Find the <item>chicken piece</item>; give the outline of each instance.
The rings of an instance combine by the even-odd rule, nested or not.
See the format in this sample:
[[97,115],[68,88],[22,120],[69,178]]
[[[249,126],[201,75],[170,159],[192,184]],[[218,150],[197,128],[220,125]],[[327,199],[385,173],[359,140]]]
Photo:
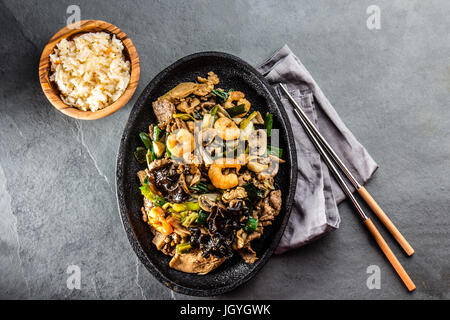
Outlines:
[[198,82],[203,83],[209,82],[215,85],[219,84],[219,79],[217,75],[213,72],[212,71],[208,72],[208,78],[206,79],[200,76],[197,78]]
[[153,105],[153,110],[157,118],[159,127],[164,130],[169,123],[171,122],[173,115],[175,112],[175,107],[173,103],[168,100],[164,99],[165,100],[158,100],[154,102],[153,101],[152,107]]
[[199,84],[198,83],[190,82],[184,82],[179,84],[171,90],[159,98],[158,101],[161,100],[167,100],[173,103],[177,103],[194,92],[198,88]]
[[194,94],[200,96],[205,96],[211,92],[214,88],[214,84],[210,82],[208,82],[199,84],[195,91],[193,91]]
[[218,258],[211,255],[207,258],[203,257],[201,250],[196,250],[188,253],[177,254],[173,257],[169,263],[170,267],[177,270],[188,273],[195,273],[201,275],[206,274],[215,269],[222,264],[225,260],[225,258]]
[[238,252],[238,253],[241,257],[246,263],[251,263],[251,264],[255,263],[258,259],[256,255],[256,252],[251,248],[250,243],[247,243],[244,247],[236,251]]
[[247,233],[245,233],[243,229],[241,229],[237,231],[236,236],[233,243],[233,249],[236,250],[243,248],[246,243],[247,237],[248,237]]

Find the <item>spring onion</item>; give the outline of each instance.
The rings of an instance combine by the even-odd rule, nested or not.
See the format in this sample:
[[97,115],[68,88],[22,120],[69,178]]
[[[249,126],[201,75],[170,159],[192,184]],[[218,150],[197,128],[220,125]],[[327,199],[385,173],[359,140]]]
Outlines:
[[191,249],[191,244],[188,242],[184,242],[186,243],[177,244],[176,249],[177,253],[180,254],[187,252]]
[[217,113],[217,111],[219,107],[219,105],[216,105],[211,111],[210,113],[212,117],[215,117]]
[[151,149],[152,142],[148,134],[144,132],[140,132],[142,133],[139,133],[139,135],[142,141],[147,149]]
[[210,114],[205,114],[202,121],[201,128],[203,129],[207,128],[211,128],[214,120],[214,117]]
[[234,117],[238,115],[245,115],[245,114],[247,111],[245,104],[239,104],[241,105],[234,106],[230,108],[227,109],[227,111],[231,117]]
[[240,123],[240,129],[242,130],[246,128],[251,122],[252,124],[251,120],[257,116],[258,112],[256,111],[253,112],[245,119]]
[[152,202],[154,206],[161,207],[164,209],[168,208],[166,206],[165,208],[166,201],[167,203],[166,199],[157,195],[152,192],[150,185],[148,185],[144,180],[145,184],[140,187],[141,193],[144,197]]
[[258,224],[258,219],[254,218],[249,218],[244,228],[245,231],[247,232],[251,232],[256,231]]
[[251,121],[248,125],[247,124],[243,130],[241,127],[241,131],[240,138],[242,140],[248,140],[250,136],[254,131],[254,126],[252,122]]
[[176,114],[173,114],[173,118],[180,118],[182,120],[186,121],[191,120],[195,120],[193,121],[197,120],[189,114],[185,113],[180,113]]
[[155,195],[154,194],[151,190],[151,187],[147,184],[145,184],[140,187],[141,194],[147,199],[153,201]]
[[269,145],[268,144],[267,149],[268,154],[275,156],[281,159],[282,158],[283,150],[282,148],[278,148],[274,146]]
[[273,122],[273,115],[270,113],[266,113],[264,124],[267,132],[267,136],[270,137],[271,135],[272,126]]
[[190,227],[192,223],[194,223],[198,217],[198,212],[192,212],[183,220],[182,225],[186,227]]
[[153,126],[153,141],[159,141],[161,130],[158,126]]
[[152,149],[148,149],[146,156],[147,164],[148,166],[155,160],[156,156]]
[[198,202],[186,202],[182,203],[171,203],[170,206],[175,212],[192,211],[196,211],[200,210],[200,206],[199,206]]

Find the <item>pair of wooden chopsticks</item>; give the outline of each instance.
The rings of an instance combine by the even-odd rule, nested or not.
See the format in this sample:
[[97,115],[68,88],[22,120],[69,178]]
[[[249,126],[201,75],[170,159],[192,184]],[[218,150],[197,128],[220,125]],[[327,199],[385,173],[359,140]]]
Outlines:
[[416,287],[388,245],[371,220],[365,213],[352,193],[334,164],[333,160],[339,167],[361,196],[409,256],[413,254],[414,250],[381,208],[376,202],[365,188],[355,178],[332,148],[289,93],[284,85],[280,84],[281,89],[286,95],[294,107],[293,110],[310,139],[335,177],[344,192],[351,201],[364,223],[391,264],[406,286],[409,291],[413,291]]

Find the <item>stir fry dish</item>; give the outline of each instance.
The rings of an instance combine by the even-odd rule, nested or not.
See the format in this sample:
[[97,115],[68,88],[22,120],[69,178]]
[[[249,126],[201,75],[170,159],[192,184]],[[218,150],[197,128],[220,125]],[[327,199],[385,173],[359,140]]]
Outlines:
[[282,204],[282,193],[274,186],[274,179],[283,160],[282,149],[277,147],[272,128],[273,115],[267,112],[263,117],[259,111],[251,111],[251,103],[246,98],[245,93],[228,88],[218,88],[219,77],[210,71],[206,77],[197,77],[197,82],[182,82],[152,103],[157,122],[149,125],[148,132],[141,132],[139,136],[143,144],[135,150],[135,158],[147,168],[136,173],[141,185],[140,189],[143,196],[142,218],[149,226],[154,236],[152,241],[158,250],[171,257],[169,264],[171,268],[188,273],[205,274],[213,270],[236,253],[247,263],[254,263],[258,259],[251,245],[252,241],[261,237],[265,226],[269,226],[280,212]]

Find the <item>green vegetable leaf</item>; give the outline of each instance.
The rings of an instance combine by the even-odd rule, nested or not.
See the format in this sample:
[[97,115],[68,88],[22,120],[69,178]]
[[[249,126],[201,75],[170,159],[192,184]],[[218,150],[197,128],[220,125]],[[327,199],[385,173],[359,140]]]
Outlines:
[[251,232],[256,231],[258,223],[258,219],[254,218],[249,218],[244,228],[245,231],[247,232]]
[[208,214],[208,213],[202,210],[201,209],[198,213],[198,216],[196,220],[195,221],[196,224],[204,226],[207,224],[207,220],[209,215]]
[[135,153],[134,151],[134,155],[136,159],[139,163],[145,163],[146,161],[146,154],[147,150],[143,147],[137,147]]
[[229,91],[223,91],[215,89],[211,91],[211,93],[218,98],[219,102],[222,103],[223,103],[228,99],[230,92],[235,91],[232,89],[227,90]]
[[263,198],[265,192],[262,190],[258,188],[251,182],[249,182],[243,186],[247,193],[247,195],[250,201],[254,202],[261,198]]
[[156,206],[161,207],[167,202],[166,199],[157,195],[156,194],[153,201],[153,205]]

